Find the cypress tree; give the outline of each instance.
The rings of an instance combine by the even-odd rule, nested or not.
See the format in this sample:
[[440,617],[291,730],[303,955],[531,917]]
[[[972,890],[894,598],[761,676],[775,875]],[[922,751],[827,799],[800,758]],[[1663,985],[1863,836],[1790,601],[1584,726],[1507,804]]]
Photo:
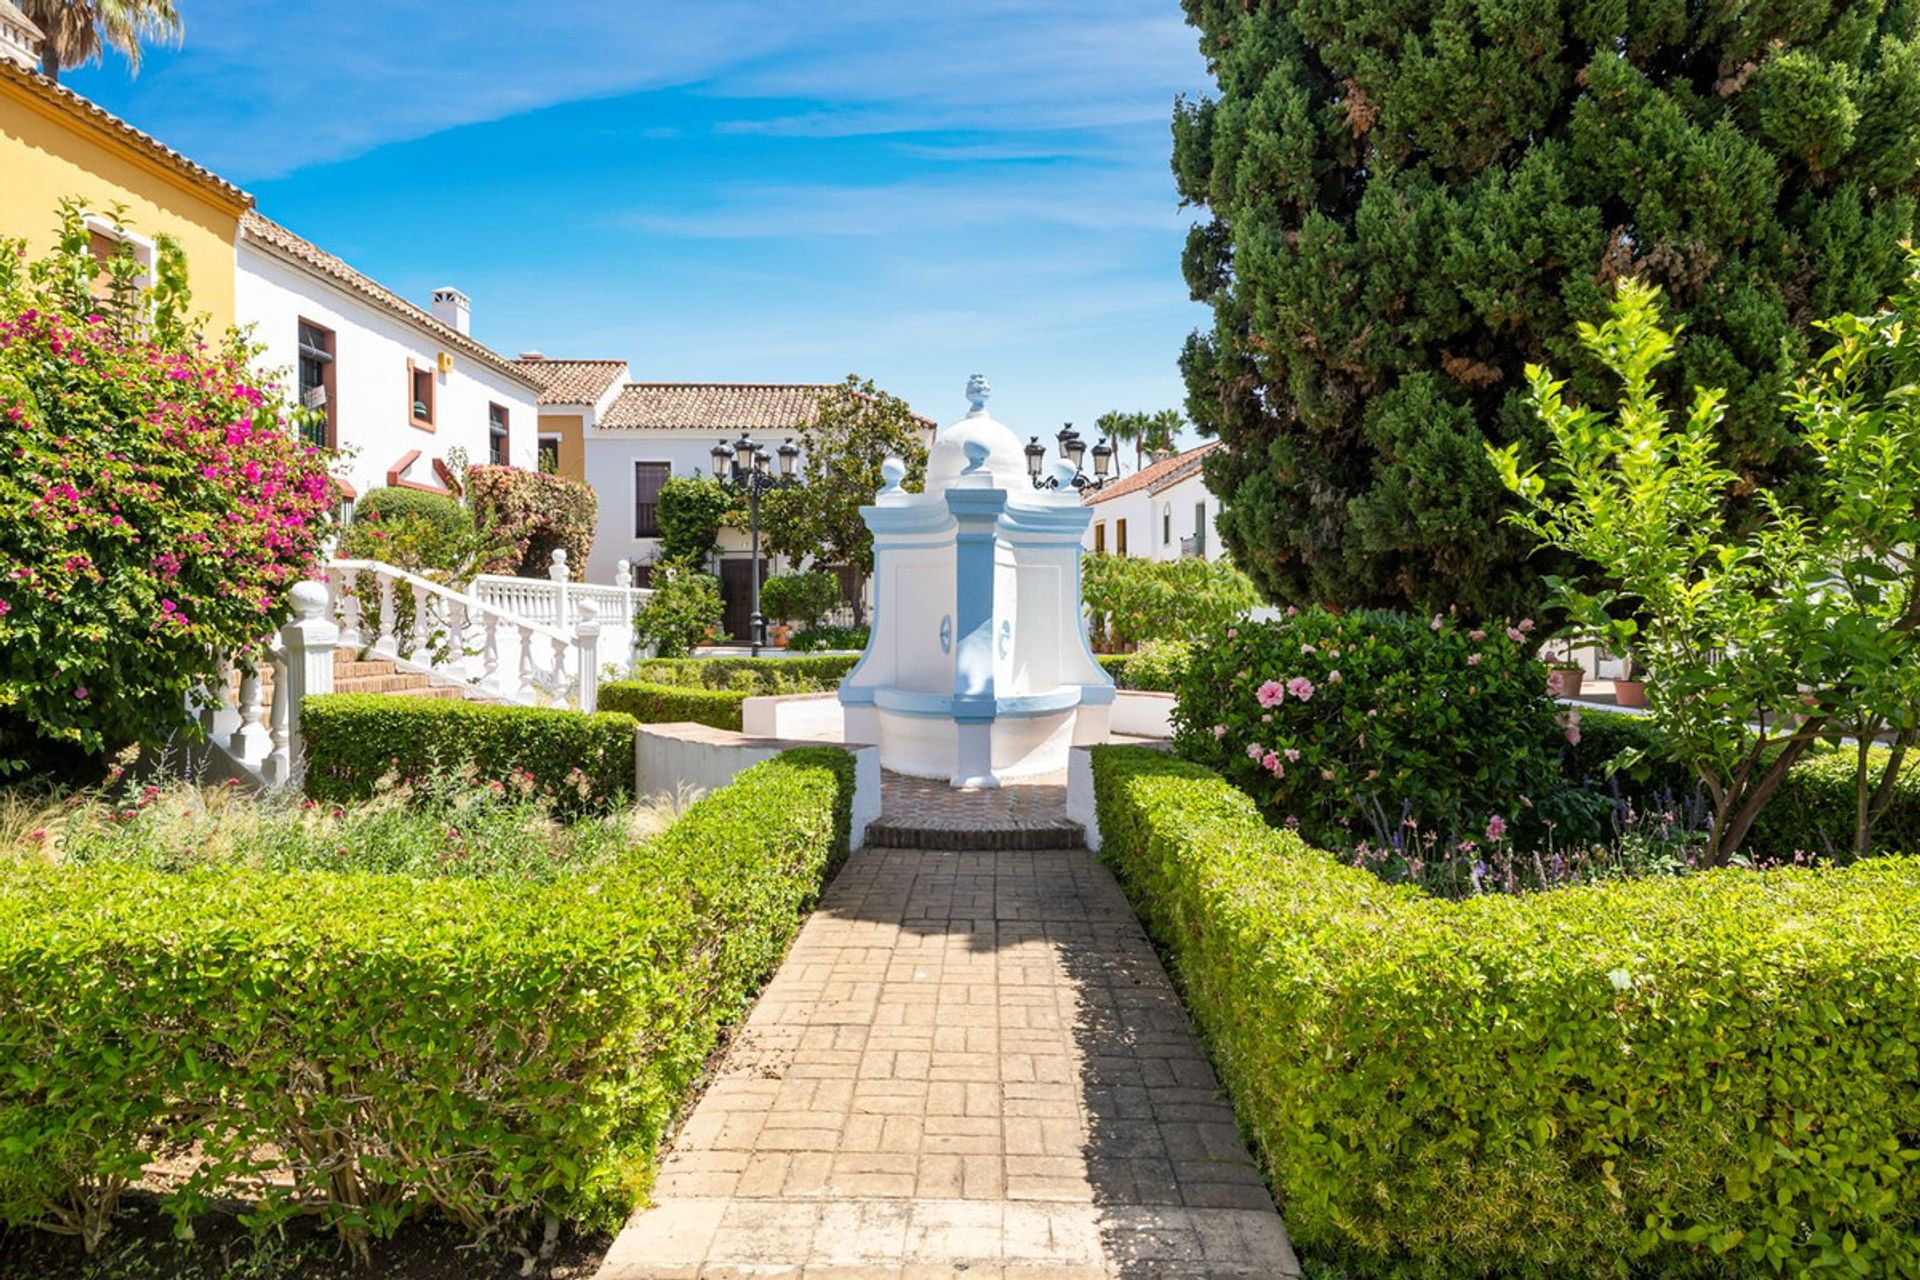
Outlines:
[[1780,391],[1819,344],[1816,320],[1876,306],[1900,280],[1920,187],[1920,54],[1914,0],[1691,0],[1183,0],[1219,89],[1214,97],[1180,103],[1174,119],[1174,170],[1183,198],[1212,215],[1192,229],[1183,262],[1192,293],[1215,311],[1212,331],[1191,336],[1182,357],[1193,421],[1229,445],[1208,458],[1209,485],[1224,498],[1219,529],[1237,561],[1276,600],[1493,613],[1530,609],[1551,566],[1502,520],[1506,500],[1482,444],[1544,439],[1526,406],[1522,365],[1537,360],[1570,377],[1570,395],[1605,398],[1611,390],[1575,340],[1576,322],[1603,320],[1613,281],[1630,274],[1660,285],[1685,334],[1666,389],[1675,402],[1694,384],[1728,388],[1727,462],[1741,476],[1792,491],[1805,463],[1785,445]]

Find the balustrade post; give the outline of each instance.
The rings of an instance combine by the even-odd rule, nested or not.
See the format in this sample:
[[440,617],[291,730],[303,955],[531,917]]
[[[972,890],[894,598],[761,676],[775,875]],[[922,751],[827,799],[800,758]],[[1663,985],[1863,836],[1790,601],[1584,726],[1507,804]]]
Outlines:
[[267,775],[269,783],[280,787],[297,781],[304,774],[305,762],[300,709],[305,698],[330,693],[334,686],[334,662],[341,631],[328,615],[328,593],[320,583],[302,581],[292,591],[294,616],[281,630],[281,666],[275,682],[274,751]]
[[579,673],[578,705],[581,711],[590,713],[596,711],[599,677],[599,642],[601,625],[598,618],[598,609],[591,599],[583,599],[579,604],[580,620],[575,630],[575,647],[578,653]]
[[229,738],[229,748],[235,757],[247,763],[262,760],[270,746],[269,731],[262,721],[263,707],[260,666],[264,654],[256,645],[251,653],[243,653],[239,658],[241,674],[237,700],[239,721]]
[[268,648],[267,658],[274,675],[268,723],[270,728],[268,753],[261,764],[262,775],[270,787],[286,787],[291,773],[291,763],[289,694],[287,674],[288,664],[283,643]]
[[486,612],[482,619],[483,636],[482,653],[482,682],[485,687],[495,692],[501,692],[499,675],[500,659],[498,638],[499,618],[491,612]]
[[199,716],[201,727],[211,742],[219,712],[224,708],[227,702],[232,669],[230,655],[222,653],[216,656],[214,668],[199,709]]
[[333,570],[330,575],[333,590],[334,612],[340,626],[338,644],[356,653],[362,646],[361,621],[362,609],[355,582],[355,575],[346,570]]
[[534,633],[531,627],[525,624],[520,624],[517,629],[519,642],[517,692],[517,700],[524,702],[531,701],[534,691],[532,648]]
[[395,634],[395,581],[387,574],[375,571],[379,592],[379,629],[373,648],[374,653],[386,658],[398,657],[398,640]]
[[409,583],[408,588],[413,601],[413,621],[411,641],[405,656],[412,662],[422,665],[431,665],[430,639],[432,626],[431,613],[435,597]]
[[555,585],[556,607],[555,625],[564,629],[571,621],[568,607],[570,573],[567,561],[567,552],[562,548],[556,548],[551,554],[551,561],[548,576]]

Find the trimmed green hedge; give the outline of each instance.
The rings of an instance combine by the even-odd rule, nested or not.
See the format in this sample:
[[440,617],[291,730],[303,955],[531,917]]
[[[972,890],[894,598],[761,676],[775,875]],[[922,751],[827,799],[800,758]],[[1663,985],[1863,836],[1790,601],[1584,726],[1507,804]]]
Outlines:
[[646,1189],[663,1133],[726,1024],[777,961],[848,841],[854,761],[838,748],[795,750],[749,770],[609,868],[547,887],[350,873],[275,874],[232,867],[177,874],[127,866],[0,865],[0,1223],[104,1228],[118,1187],[160,1150],[198,1144],[204,1161],[167,1193],[166,1209],[187,1217],[265,1166],[265,1149],[288,1153],[295,1185],[265,1190],[259,1225],[312,1204],[352,1240],[381,1235],[431,1207],[480,1232],[550,1212],[597,1229],[612,1229]]
[[1419,1277],[1775,1274],[1920,1275],[1920,862],[1882,857],[1842,869],[1712,873],[1449,904],[1385,883],[1265,824],[1249,798],[1201,767],[1138,748],[1096,748],[1093,761],[1103,850],[1171,958],[1216,1063],[1284,1201],[1289,1228],[1299,1245],[1371,1274]]
[[470,763],[478,781],[504,780],[518,769],[531,772],[537,785],[585,804],[603,803],[631,793],[634,781],[634,718],[604,711],[590,716],[562,708],[534,708],[367,694],[335,694],[310,697],[302,703],[301,722],[307,753],[305,789],[314,799],[341,802],[366,799],[389,772],[402,781],[420,780]]
[[[1772,859],[1789,858],[1797,851],[1849,859],[1854,822],[1854,755],[1850,749],[1825,749],[1794,766],[1756,821],[1745,847],[1750,855]],[[1582,710],[1580,745],[1567,749],[1567,770],[1573,779],[1602,778],[1606,764],[1630,748],[1648,753],[1641,763],[1614,776],[1621,793],[1637,799],[1688,798],[1700,788],[1685,768],[1652,755],[1654,739],[1645,718]],[[1874,828],[1875,851],[1920,853],[1920,754],[1915,754],[1904,764],[1892,802]],[[1877,781],[1886,753],[1876,748],[1873,777]]]
[[622,713],[641,724],[692,722],[735,731],[742,729],[744,701],[753,693],[628,681],[605,684],[599,690],[599,705],[605,711]]
[[630,674],[632,680],[650,684],[771,693],[833,690],[861,659],[858,654],[823,654],[793,658],[717,658],[645,659],[635,663]]

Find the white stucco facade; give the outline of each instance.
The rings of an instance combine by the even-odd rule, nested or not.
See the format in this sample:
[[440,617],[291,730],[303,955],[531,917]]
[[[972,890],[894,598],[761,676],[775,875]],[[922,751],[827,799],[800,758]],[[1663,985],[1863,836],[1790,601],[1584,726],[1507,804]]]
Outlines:
[[1210,444],[1153,464],[1141,472],[1128,475],[1087,499],[1093,517],[1083,540],[1084,549],[1156,560],[1172,560],[1198,555],[1216,561],[1226,553],[1215,529],[1220,503],[1207,488],[1199,461],[1217,445]]
[[[587,481],[598,497],[598,525],[587,577],[591,581],[610,581],[617,561],[624,559],[635,565],[649,565],[659,557],[661,538],[639,532],[639,503],[642,480],[639,464],[666,467],[672,477],[712,476],[711,449],[721,438],[720,431],[683,429],[605,430],[588,423],[584,432],[584,457]],[[747,551],[747,535],[723,528],[720,537],[723,553]]]
[[[491,423],[504,414],[508,464],[532,470],[537,458],[536,386],[471,341],[461,343],[447,333],[448,326],[411,318],[326,269],[298,259],[276,242],[243,233],[237,249],[236,317],[265,349],[260,363],[284,384],[290,400],[297,400],[303,324],[320,329],[331,348],[330,378],[325,399],[330,402],[332,445],[342,455],[334,471],[359,495],[391,483],[445,489],[434,464],[459,448],[475,466],[491,462]],[[424,371],[432,385],[425,425],[415,417],[414,371]]]

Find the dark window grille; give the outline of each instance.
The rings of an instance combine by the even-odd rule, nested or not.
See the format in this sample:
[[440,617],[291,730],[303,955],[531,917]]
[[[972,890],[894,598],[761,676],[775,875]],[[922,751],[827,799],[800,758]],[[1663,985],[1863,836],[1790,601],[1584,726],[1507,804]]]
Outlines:
[[672,472],[670,464],[657,462],[635,462],[635,537],[660,537],[658,517],[658,499],[661,488]]
[[317,448],[334,448],[334,409],[332,388],[334,384],[334,336],[332,331],[303,320],[298,324],[298,392],[300,405],[312,414],[302,425],[303,442]]
[[509,414],[506,408],[498,404],[489,404],[489,455],[491,464],[497,466],[509,466]]

